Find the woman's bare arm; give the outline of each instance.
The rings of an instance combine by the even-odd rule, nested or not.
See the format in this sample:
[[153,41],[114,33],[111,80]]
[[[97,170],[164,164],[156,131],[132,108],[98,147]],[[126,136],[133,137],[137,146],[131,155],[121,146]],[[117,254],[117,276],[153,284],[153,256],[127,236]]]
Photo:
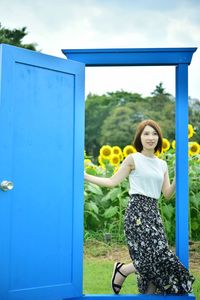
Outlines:
[[175,193],[176,185],[176,180],[175,176],[171,185],[170,183],[169,174],[168,172],[168,168],[164,175],[164,180],[162,188],[162,192],[164,196],[166,199],[170,199],[173,195]]
[[134,161],[132,157],[132,155],[128,155],[122,163],[119,169],[112,177],[108,178],[95,176],[84,173],[84,176],[85,180],[100,186],[109,187],[113,187],[117,185],[123,181],[135,167],[134,165]]

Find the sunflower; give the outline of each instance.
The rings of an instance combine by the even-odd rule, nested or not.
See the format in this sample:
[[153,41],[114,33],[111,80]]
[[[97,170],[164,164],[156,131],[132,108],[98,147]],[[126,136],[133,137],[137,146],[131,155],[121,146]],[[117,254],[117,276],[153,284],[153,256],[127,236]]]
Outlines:
[[156,154],[154,155],[158,157],[161,156],[163,154],[163,150],[161,153],[158,149],[154,154]]
[[168,139],[164,138],[162,140],[162,151],[165,152],[169,150],[170,146],[170,141],[169,143]]
[[94,175],[95,174],[94,171],[95,170],[97,169],[97,166],[93,164],[94,165],[88,165],[85,169],[88,174],[88,172],[91,173],[91,171]]
[[113,153],[113,154],[118,155],[120,159],[121,162],[123,159],[123,154],[121,148],[118,146],[114,146],[112,147]]
[[199,154],[200,149],[200,145],[196,142],[190,142],[189,145],[189,155],[192,156]]
[[89,159],[84,159],[84,165],[85,167],[90,166],[92,165],[92,161]]
[[96,167],[92,162],[90,159],[84,159],[84,167],[86,171],[91,170],[95,170],[96,168]]
[[122,153],[122,151],[120,147],[118,146],[114,146],[112,147],[113,151],[113,155],[114,154],[120,155],[118,154]]
[[128,145],[124,147],[123,152],[124,157],[127,157],[129,154],[137,152],[135,148],[131,145]]
[[108,145],[105,145],[101,147],[100,150],[100,156],[101,156],[105,159],[109,159],[112,154],[112,147]]
[[195,132],[192,125],[190,124],[188,124],[188,138],[191,138],[194,134]]
[[119,156],[114,154],[114,156],[113,154],[110,158],[110,161],[111,165],[117,166],[118,164],[119,166],[120,161],[120,157]]
[[105,166],[105,162],[109,160],[109,159],[104,157],[104,156],[99,155],[98,157],[98,161],[101,166]]
[[173,149],[176,149],[176,141],[174,139],[171,144]]

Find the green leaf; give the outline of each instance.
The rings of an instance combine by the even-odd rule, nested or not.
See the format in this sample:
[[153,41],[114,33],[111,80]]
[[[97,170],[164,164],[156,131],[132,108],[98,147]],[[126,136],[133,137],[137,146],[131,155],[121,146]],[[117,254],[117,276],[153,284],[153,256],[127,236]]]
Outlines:
[[87,191],[89,191],[94,194],[99,195],[103,195],[102,189],[97,185],[96,185],[92,183],[88,183],[87,187]]
[[199,228],[199,224],[195,221],[193,221],[191,222],[192,226],[192,230],[195,231]]
[[105,201],[112,200],[112,201],[116,199],[121,192],[121,188],[119,187],[118,187],[111,189],[102,199],[103,203]]
[[168,218],[166,219],[171,219],[174,213],[174,209],[172,205],[168,204],[169,205],[164,205],[162,208],[163,214]]
[[193,204],[195,208],[196,207],[198,209],[200,205],[200,199],[199,201],[200,197],[200,193],[199,193],[195,195],[190,198],[190,203],[192,206]]
[[126,198],[121,198],[121,204],[123,208],[127,207],[127,205],[129,201],[129,197],[124,197]]
[[94,202],[90,201],[88,204],[88,208],[90,211],[94,211],[97,215],[99,212],[99,210],[97,206]]
[[118,209],[115,205],[115,207],[112,206],[110,207],[107,209],[106,209],[104,213],[104,217],[108,219],[111,218],[117,214],[118,210]]
[[94,218],[98,223],[99,221],[99,220],[98,216],[91,211],[85,211],[86,215],[88,214],[90,217],[90,218]]

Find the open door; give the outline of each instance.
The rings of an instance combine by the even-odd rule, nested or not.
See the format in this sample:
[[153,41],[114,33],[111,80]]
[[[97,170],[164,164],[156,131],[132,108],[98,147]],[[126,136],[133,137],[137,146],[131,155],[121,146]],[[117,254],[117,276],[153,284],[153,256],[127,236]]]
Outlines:
[[0,180],[11,180],[14,185],[14,189],[6,192],[0,191],[0,255],[1,259],[0,276],[0,300],[57,300],[82,296],[83,212],[83,163],[84,141],[84,64],[6,45],[1,45],[1,68],[0,115],[0,131],[1,135],[0,148]]

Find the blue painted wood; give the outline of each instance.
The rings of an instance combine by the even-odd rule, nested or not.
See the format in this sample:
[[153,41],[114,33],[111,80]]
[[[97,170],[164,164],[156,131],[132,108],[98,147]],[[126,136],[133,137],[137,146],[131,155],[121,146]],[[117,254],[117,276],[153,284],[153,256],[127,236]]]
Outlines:
[[99,300],[97,299],[110,300],[116,298],[116,299],[125,300],[148,300],[146,299],[153,300],[167,300],[165,299],[172,300],[193,300],[195,299],[194,295],[188,294],[190,295],[174,296],[176,295],[171,296],[155,295],[132,295],[128,294],[114,295],[95,295],[97,294],[91,295],[86,295],[79,299],[86,300]]
[[0,276],[0,300],[53,300],[71,297],[80,297],[82,293],[83,226],[83,188],[84,116],[84,64],[54,57],[35,52],[6,45],[1,45],[0,52],[1,61],[0,122],[1,137],[0,150],[0,180],[13,180],[15,189],[7,193],[0,191],[0,255],[1,259]]
[[188,255],[189,251],[188,230],[188,64],[179,64],[176,68],[176,172],[177,176],[176,183],[177,184],[176,189],[176,252],[183,264],[188,268]]
[[87,66],[145,66],[168,65],[176,65],[180,63],[185,63],[190,64],[193,54],[197,48],[114,48],[112,49],[63,49],[62,51],[68,59],[70,59],[82,62]]

